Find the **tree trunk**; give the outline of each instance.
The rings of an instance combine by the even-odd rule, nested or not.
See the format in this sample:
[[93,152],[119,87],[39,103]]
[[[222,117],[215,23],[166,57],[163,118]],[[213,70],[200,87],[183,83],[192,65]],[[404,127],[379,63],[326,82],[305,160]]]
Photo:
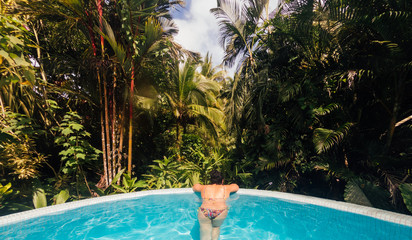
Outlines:
[[132,164],[132,144],[133,126],[133,110],[134,90],[134,81],[135,75],[134,77],[135,71],[135,69],[133,64],[132,62],[131,80],[130,89],[129,108],[129,127],[128,146],[128,172],[131,176]]
[[[102,121],[102,136],[106,135],[104,140],[106,144],[104,152],[105,152],[106,158],[104,161],[104,169],[106,177],[106,181],[105,186],[108,187],[111,182],[112,178],[111,158],[110,135],[110,130],[108,124],[109,124],[108,113],[108,105],[107,88],[107,84],[106,77],[107,76],[103,75],[104,107],[104,125]],[[99,16],[99,27],[102,32],[103,29],[102,23],[103,13],[103,8],[101,0],[96,0],[96,3]],[[105,51],[104,44],[104,40],[103,36],[100,36],[101,52],[101,58],[103,62],[104,60]],[[103,105],[101,101],[101,119],[103,122]],[[100,91],[99,90],[101,96],[101,89]],[[100,83],[99,86],[101,88]],[[99,79],[100,81],[100,76]]]
[[116,86],[117,84],[116,67],[114,67],[113,78],[112,100],[112,121],[111,119],[112,125],[112,165],[113,177],[116,175],[117,171],[116,172],[117,161],[117,157],[119,152],[119,148],[116,148],[117,144],[116,143],[117,133],[116,135],[118,128],[118,123],[116,120],[117,115],[116,108],[117,106],[115,97]]
[[400,108],[400,104],[402,101],[403,94],[404,90],[404,80],[407,76],[406,73],[400,73],[400,75],[395,74],[395,76],[398,80],[399,81],[395,81],[394,91],[394,103],[390,121],[389,123],[387,139],[385,146],[385,153],[389,151],[390,147],[391,146],[394,133],[396,127],[396,123]]
[[385,147],[385,151],[387,152],[390,148],[392,141],[395,129],[396,121],[397,118],[396,117],[398,113],[399,109],[399,104],[396,102],[394,105],[391,118],[389,123],[387,139]]
[[104,173],[103,174],[104,182],[103,186],[106,187],[108,187],[109,179],[108,180],[107,163],[107,153],[106,148],[105,129],[104,122],[103,105],[102,92],[101,85],[100,72],[98,67],[97,69],[98,84],[99,94],[100,112],[101,134],[102,140],[103,160],[103,169]]
[[[117,168],[118,166],[118,171],[119,173],[122,169],[123,153],[123,143],[125,126],[126,112],[126,107],[124,104],[123,107],[120,118],[120,135],[119,146],[118,163]],[[118,184],[120,183],[120,179],[119,177]]]
[[2,98],[0,95],[0,105],[2,112],[2,116],[5,117],[5,110]]
[[182,134],[180,132],[180,127],[179,120],[176,125],[176,146],[178,151],[177,160],[180,161],[181,161],[181,152],[182,138]]
[[107,142],[106,140],[107,162],[108,181],[107,185],[108,184],[109,186],[113,178],[112,173],[113,173],[112,166],[112,162],[113,152],[111,151],[110,132],[109,122],[108,111],[109,111],[108,104],[107,84],[107,81],[105,75],[103,76],[104,104],[105,126],[105,131]]

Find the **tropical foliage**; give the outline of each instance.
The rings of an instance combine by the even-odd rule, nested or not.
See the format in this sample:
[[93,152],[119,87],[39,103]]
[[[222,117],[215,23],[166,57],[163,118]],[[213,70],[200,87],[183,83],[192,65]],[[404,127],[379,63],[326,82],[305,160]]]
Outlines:
[[[237,158],[243,157],[252,169],[258,167],[259,171],[255,171],[255,184],[262,188],[299,192],[329,197],[345,196],[345,200],[375,206],[372,202],[376,200],[382,208],[388,208],[389,197],[377,193],[379,188],[389,193],[392,206],[405,210],[398,186],[409,179],[411,154],[407,135],[411,133],[410,125],[406,124],[410,119],[411,110],[408,104],[411,100],[406,91],[411,88],[410,61],[410,33],[405,27],[410,25],[410,14],[411,6],[403,1],[374,1],[370,2],[348,1],[281,1],[278,8],[267,17],[263,8],[267,1],[250,0],[244,2],[220,0],[217,8],[211,10],[220,22],[223,47],[226,51],[226,63],[231,64],[237,55],[243,56],[238,63],[238,71],[233,81],[228,84],[224,94],[227,99],[226,111],[229,130],[236,135]],[[327,189],[319,193],[319,182]],[[310,182],[317,182],[318,186],[311,186]]]
[[184,49],[173,40],[177,30],[169,11],[183,1],[149,0],[132,1],[124,0],[109,1],[61,0],[10,1],[0,0],[0,208],[1,214],[91,197],[150,189],[189,187],[196,183],[208,183],[208,174],[213,169],[222,170],[226,183],[237,182],[241,187],[293,192],[344,201],[411,214],[412,124],[412,70],[412,4],[403,0],[283,0],[273,12],[268,10],[269,0],[217,0],[217,7],[210,10],[219,22],[221,43],[225,55],[221,66],[236,66],[235,76],[230,76],[219,66],[213,66],[211,56],[203,56]]

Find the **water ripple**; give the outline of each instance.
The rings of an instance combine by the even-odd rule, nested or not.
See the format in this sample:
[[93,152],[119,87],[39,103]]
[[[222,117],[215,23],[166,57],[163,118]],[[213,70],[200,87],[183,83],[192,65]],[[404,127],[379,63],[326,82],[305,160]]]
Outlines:
[[[69,239],[114,240],[144,239],[167,240],[199,240],[199,224],[197,220],[197,208],[201,205],[196,194],[174,194],[172,195],[159,195],[147,196],[135,199],[98,204],[66,211],[62,214],[52,214],[3,227],[0,232],[0,238],[8,240],[30,239],[39,240]],[[411,236],[411,228],[386,222],[368,217],[307,204],[298,204],[271,198],[242,195],[232,200],[228,216],[221,228],[221,240],[252,240],[259,239],[270,240],[331,239],[338,240],[359,239],[368,240],[383,239],[404,240]]]

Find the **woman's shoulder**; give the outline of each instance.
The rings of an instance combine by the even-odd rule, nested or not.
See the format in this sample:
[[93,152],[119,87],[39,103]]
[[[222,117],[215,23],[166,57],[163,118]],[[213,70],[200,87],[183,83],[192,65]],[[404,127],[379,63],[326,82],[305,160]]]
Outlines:
[[191,188],[196,192],[202,192],[206,187],[211,186],[213,190],[214,189],[224,188],[226,191],[231,192],[237,192],[239,190],[239,186],[237,184],[223,185],[208,185],[196,184]]
[[193,190],[193,191],[197,192],[201,192],[206,185],[198,184],[194,184],[192,188]]
[[225,185],[225,188],[230,192],[237,192],[239,190],[239,186],[236,184],[232,184],[228,185]]

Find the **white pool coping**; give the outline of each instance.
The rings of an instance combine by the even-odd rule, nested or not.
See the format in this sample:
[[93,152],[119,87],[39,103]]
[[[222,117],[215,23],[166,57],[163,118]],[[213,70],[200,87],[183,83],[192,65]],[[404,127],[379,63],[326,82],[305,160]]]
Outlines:
[[[349,203],[326,199],[296,194],[272,191],[249,189],[240,189],[238,192],[239,195],[248,195],[266,197],[270,197],[288,201],[297,202],[303,204],[308,204],[325,207],[342,211],[354,213],[410,227],[412,227],[412,216],[397,213],[369,207]],[[97,204],[115,201],[132,199],[150,195],[178,194],[189,193],[193,193],[192,188],[179,188],[175,189],[152,190],[106,196],[88,199],[72,202],[21,212],[0,217],[0,227],[11,224],[47,215],[55,215],[65,211],[75,209],[81,207]]]

